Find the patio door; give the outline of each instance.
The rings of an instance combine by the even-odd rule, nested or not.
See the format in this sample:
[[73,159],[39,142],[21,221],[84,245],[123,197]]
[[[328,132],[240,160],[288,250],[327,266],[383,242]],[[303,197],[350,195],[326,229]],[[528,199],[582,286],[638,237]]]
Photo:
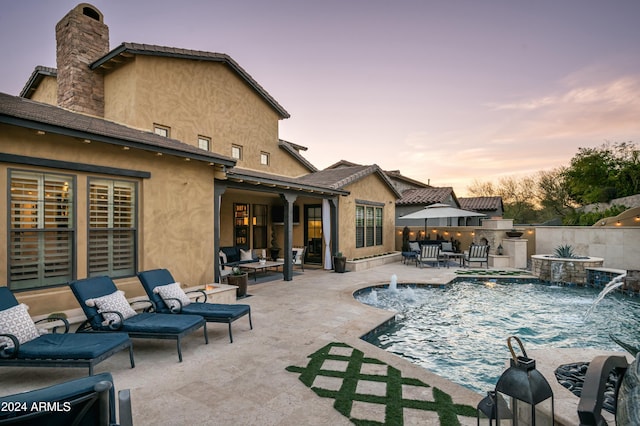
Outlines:
[[304,205],[304,237],[306,244],[305,263],[316,264],[322,264],[322,208],[321,204],[313,205]]

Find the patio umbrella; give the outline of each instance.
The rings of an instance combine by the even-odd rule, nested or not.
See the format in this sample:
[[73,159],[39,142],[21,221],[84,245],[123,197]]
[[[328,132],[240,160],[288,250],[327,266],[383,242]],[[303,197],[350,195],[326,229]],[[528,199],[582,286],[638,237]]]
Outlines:
[[481,213],[461,209],[453,207],[447,204],[437,203],[430,205],[421,210],[399,217],[399,219],[425,219],[425,231],[426,233],[428,219],[443,218],[475,217],[487,216]]

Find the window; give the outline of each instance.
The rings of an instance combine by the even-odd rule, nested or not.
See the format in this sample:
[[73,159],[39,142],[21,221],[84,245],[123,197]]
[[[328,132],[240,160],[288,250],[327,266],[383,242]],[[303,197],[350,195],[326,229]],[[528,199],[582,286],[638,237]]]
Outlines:
[[199,136],[198,139],[198,147],[201,149],[208,151],[210,150],[211,142],[210,138],[205,137],[203,136]]
[[136,216],[137,207],[136,198],[136,184],[132,182],[111,180],[91,179],[89,183],[89,246],[88,250],[89,276],[107,275],[115,278],[134,275],[136,271],[137,223]]
[[169,137],[170,135],[170,129],[169,127],[156,124],[154,124],[154,133],[161,136],[165,137]]
[[232,145],[231,152],[231,157],[238,160],[242,159],[242,146],[236,145]]
[[254,249],[263,249],[267,248],[267,212],[268,210],[267,205],[255,204],[257,205],[253,205],[253,216],[252,220],[253,230],[253,243],[252,245]]
[[263,152],[261,152],[260,157],[260,164],[264,165],[268,165],[270,164],[269,159],[270,161],[270,157],[269,153]]
[[356,205],[356,248],[375,246],[383,244],[383,207]]
[[356,248],[364,247],[364,206],[356,206]]
[[245,249],[249,248],[249,204],[240,204],[234,203],[233,207],[234,209],[234,236],[235,246]]
[[17,171],[9,171],[10,188],[9,272],[9,287],[16,290],[64,284],[74,278],[74,245],[75,235],[73,178],[69,176],[45,173],[36,173]]

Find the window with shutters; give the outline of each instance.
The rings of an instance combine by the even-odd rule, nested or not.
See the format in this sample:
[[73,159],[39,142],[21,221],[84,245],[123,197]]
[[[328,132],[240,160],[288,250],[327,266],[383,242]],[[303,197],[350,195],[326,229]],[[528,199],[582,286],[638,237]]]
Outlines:
[[136,186],[135,182],[95,179],[89,179],[89,213],[88,272],[89,276],[107,275],[115,278],[135,275],[136,268],[137,226],[136,213],[137,209],[136,198]]
[[9,263],[9,287],[14,290],[19,290],[65,284],[74,278],[74,249],[75,231],[74,208],[74,177],[60,174],[39,173],[9,170],[10,190]]
[[356,205],[356,248],[375,246],[383,244],[383,208],[374,206]]

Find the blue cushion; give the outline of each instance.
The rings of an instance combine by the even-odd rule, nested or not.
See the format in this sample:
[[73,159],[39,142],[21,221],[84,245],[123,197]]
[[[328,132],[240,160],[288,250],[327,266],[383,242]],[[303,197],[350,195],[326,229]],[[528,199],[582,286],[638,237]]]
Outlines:
[[205,320],[229,320],[249,313],[250,309],[250,305],[238,304],[222,304],[200,303],[192,303],[182,308],[182,313],[186,314],[199,315],[205,318]]
[[89,333],[71,333],[69,334],[47,334],[21,345],[19,351],[17,358],[22,359],[94,359],[115,348],[125,343],[129,340],[129,336],[125,333],[101,333],[97,334]]
[[159,294],[154,293],[155,286],[156,287],[170,284],[175,282],[174,278],[167,269],[155,269],[138,273],[138,276],[150,300],[156,304],[157,310],[159,312],[171,312]]
[[71,281],[70,286],[72,291],[79,303],[85,314],[91,321],[92,328],[97,329],[102,329],[102,316],[98,314],[98,308],[94,306],[87,306],[85,302],[86,300],[100,297],[114,293],[117,289],[117,288],[111,278],[106,276]]
[[[111,374],[107,373],[99,374],[82,378],[27,392],[6,396],[0,398],[0,404],[5,402],[17,404],[26,403],[26,407],[31,407],[32,403],[49,402],[61,402],[60,406],[64,408],[63,403],[74,399],[84,395],[91,395],[94,391],[94,386],[98,383],[104,381],[114,383]],[[51,413],[46,415],[47,417],[38,417],[34,418],[30,421],[20,421],[19,424],[38,425],[42,424],[53,425],[66,425],[71,424],[77,414],[78,409],[65,412],[64,410],[56,411],[55,415]],[[91,424],[98,415],[99,404],[94,404],[86,420],[80,425]],[[110,405],[109,410],[111,422],[115,419],[114,389],[112,385],[109,392]],[[26,414],[17,410],[4,410],[0,412],[0,420]],[[81,409],[82,405],[77,407]]]
[[9,288],[3,285],[0,289],[0,311],[19,305],[17,300]]
[[141,313],[124,321],[123,325],[120,331],[132,333],[174,334],[179,334],[195,326],[204,322],[202,316],[190,315],[180,315],[156,313]]

